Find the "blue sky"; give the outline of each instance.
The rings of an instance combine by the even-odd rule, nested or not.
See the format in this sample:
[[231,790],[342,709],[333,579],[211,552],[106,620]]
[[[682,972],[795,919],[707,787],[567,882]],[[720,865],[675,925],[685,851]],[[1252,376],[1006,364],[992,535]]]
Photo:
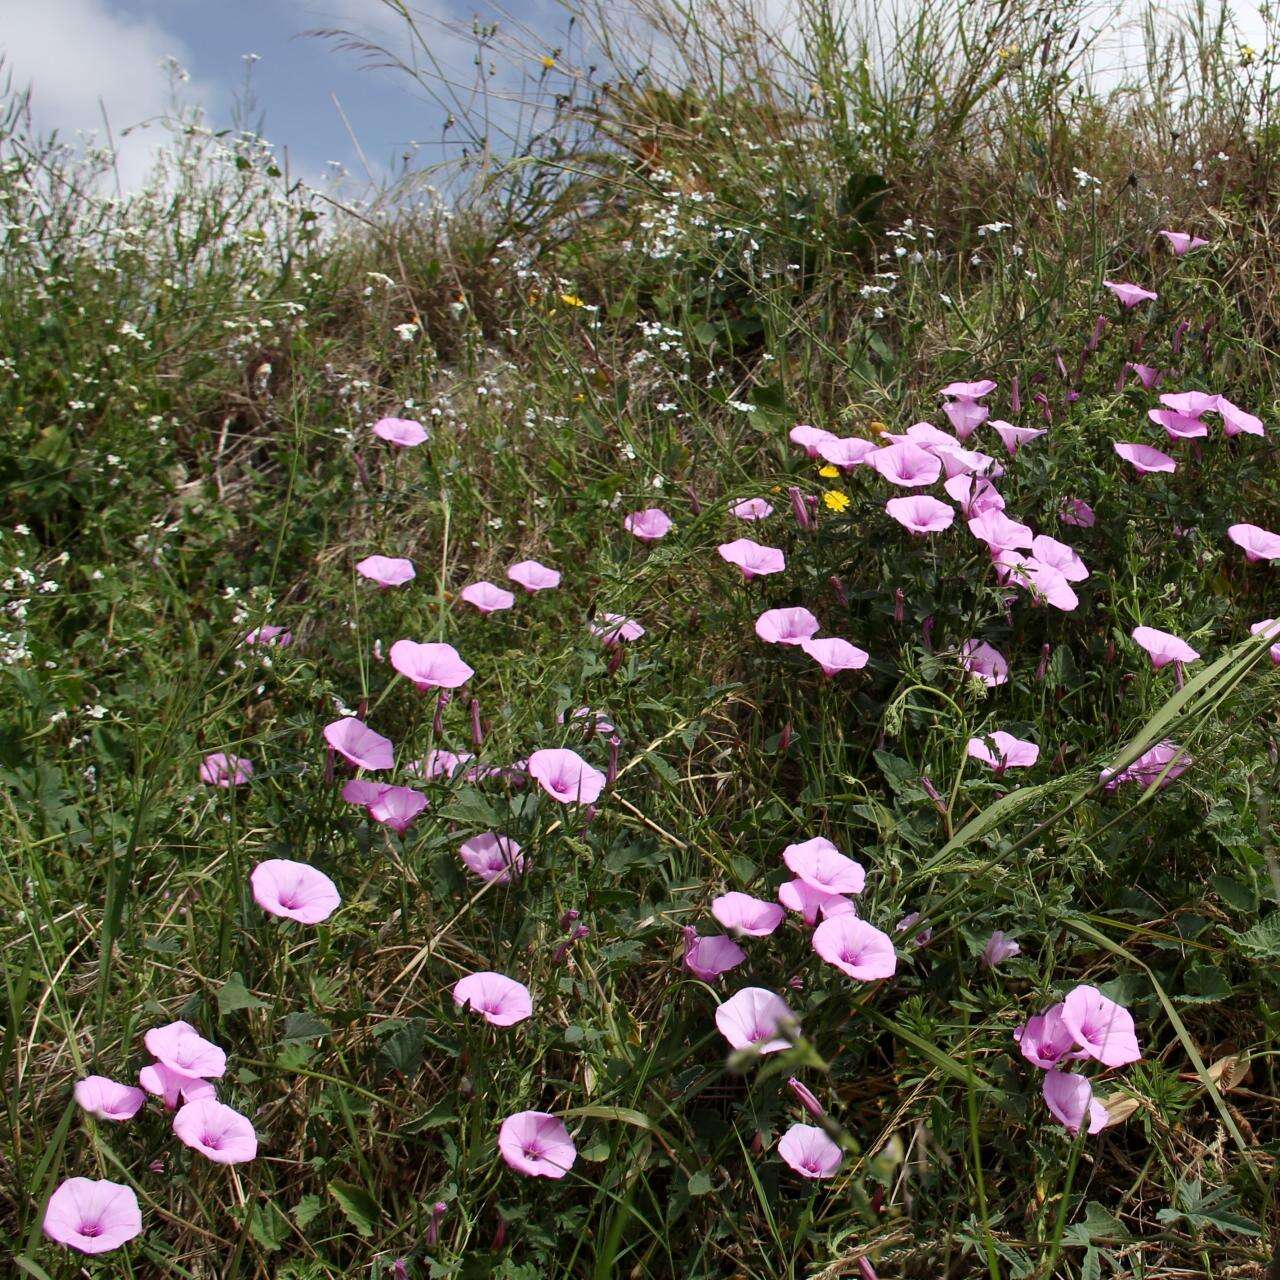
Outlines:
[[[191,76],[179,89],[186,100],[203,104],[213,126],[230,125],[245,82],[246,54],[260,55],[251,70],[252,97],[265,117],[266,135],[288,152],[292,167],[304,176],[317,181],[330,161],[339,161],[359,180],[365,171],[351,133],[378,179],[396,170],[412,141],[422,143],[418,163],[439,159],[445,110],[397,71],[364,68],[358,55],[306,33],[317,28],[344,27],[402,52],[409,50],[403,23],[382,0],[0,0],[0,50],[16,83],[32,86],[36,121],[67,133],[102,128],[101,100],[114,130],[165,114],[170,101],[170,76],[161,63],[171,54]],[[484,1],[412,0],[433,54],[450,77],[465,87],[475,82],[475,43],[465,32],[475,14],[497,16]],[[522,75],[538,73],[532,49],[555,46],[567,20],[554,0],[517,0],[502,23],[532,53],[518,67],[506,60],[491,83],[516,88]],[[138,131],[120,144],[125,183],[139,182],[160,130]],[[352,127],[348,130],[333,100],[335,95]],[[461,33],[448,31],[441,22],[460,23]]]

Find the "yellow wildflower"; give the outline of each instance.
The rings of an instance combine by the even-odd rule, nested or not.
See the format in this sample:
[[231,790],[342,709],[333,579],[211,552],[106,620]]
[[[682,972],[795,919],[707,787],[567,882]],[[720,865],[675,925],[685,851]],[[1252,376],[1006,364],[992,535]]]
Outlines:
[[820,468],[818,474],[824,478],[835,478],[840,474],[838,469],[835,465],[827,464]]
[[570,307],[581,308],[586,306],[585,302],[577,295],[568,293],[561,293],[559,296],[561,302],[565,305]]
[[540,62],[544,70],[552,70],[555,66],[555,58],[549,55],[545,55],[541,57]]
[[851,501],[847,494],[839,490],[832,490],[824,493],[823,498],[824,505],[830,510],[837,513],[842,512],[848,508]]

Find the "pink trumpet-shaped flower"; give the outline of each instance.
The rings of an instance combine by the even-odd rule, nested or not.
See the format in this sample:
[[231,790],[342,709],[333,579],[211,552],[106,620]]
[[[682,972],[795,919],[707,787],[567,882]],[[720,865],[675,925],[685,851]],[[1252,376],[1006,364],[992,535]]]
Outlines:
[[1139,626],[1132,631],[1132,639],[1150,654],[1154,668],[1159,669],[1171,663],[1186,663],[1198,660],[1201,654],[1184,641],[1168,632],[1145,626]]
[[1080,499],[1068,498],[1063,502],[1059,515],[1060,522],[1068,526],[1087,528],[1093,527],[1096,521],[1095,513],[1089,504]]
[[942,461],[943,470],[948,480],[964,475],[973,475],[995,472],[995,459],[990,455],[977,451],[965,449],[954,443],[950,445],[929,444],[924,446]]
[[1076,1044],[1073,1033],[1068,1029],[1063,1019],[1063,1005],[1060,1001],[1044,1012],[1029,1019],[1025,1025],[1014,1033],[1014,1039],[1024,1057],[1034,1065],[1046,1070],[1054,1069],[1060,1062],[1070,1058]]
[[388,417],[378,421],[373,428],[374,434],[384,440],[403,448],[411,448],[422,444],[429,438],[427,432],[418,421]]
[[[1035,596],[1053,607],[1070,612],[1077,607],[1079,600],[1064,574],[1051,564],[1044,563],[1034,558],[1022,558],[1011,574],[1015,581],[1033,592]],[[1002,556],[1010,554],[1002,552]]]
[[561,581],[561,573],[532,559],[513,563],[507,570],[507,576],[530,593],[557,588]]
[[812,936],[813,949],[826,961],[856,980],[867,981],[887,978],[895,974],[897,962],[894,946],[889,936],[855,915],[844,913],[827,919],[816,928]]
[[528,774],[541,785],[545,792],[561,803],[594,804],[606,785],[606,776],[587,762],[575,752],[567,748],[554,748],[535,751],[529,756],[526,767]]
[[358,767],[374,771],[391,769],[394,765],[394,749],[390,740],[375,732],[357,718],[345,717],[326,725],[323,732],[327,743],[350,763]]
[[367,808],[378,800],[382,793],[390,785],[366,779],[358,778],[351,778],[344,783],[340,793],[344,801]]
[[1169,785],[1193,764],[1192,757],[1170,740],[1165,740],[1145,752],[1123,770],[1103,769],[1100,773],[1100,780],[1108,791],[1113,791],[1123,782],[1139,782],[1145,787],[1157,782],[1162,788]]
[[199,1151],[216,1164],[236,1164],[252,1160],[257,1154],[257,1135],[250,1120],[232,1108],[212,1099],[203,1099],[185,1104],[175,1115],[173,1121],[173,1132],[185,1145]]
[[89,1255],[101,1254],[116,1249],[142,1232],[142,1217],[136,1194],[130,1186],[109,1181],[75,1177],[64,1180],[52,1194],[46,1206],[42,1224],[43,1234],[57,1243]]
[[632,642],[646,635],[645,629],[639,622],[626,616],[613,613],[603,613],[598,620],[590,621],[589,628],[591,634],[597,637],[607,646],[613,647],[625,642]]
[[789,440],[803,448],[808,458],[817,458],[819,454],[819,446],[825,441],[835,439],[833,434],[823,429],[806,424],[798,424],[789,431]]
[[799,646],[803,652],[819,664],[825,676],[831,678],[843,671],[862,669],[869,661],[869,653],[841,638],[814,638],[804,639]]
[[1143,388],[1147,390],[1153,390],[1159,383],[1163,376],[1162,371],[1154,367],[1139,363],[1130,362],[1125,365],[1126,370],[1131,370],[1137,377]]
[[116,1122],[123,1122],[133,1117],[145,1102],[147,1095],[143,1090],[133,1086],[123,1084],[103,1076],[93,1075],[79,1080],[74,1087],[74,1096],[78,1105],[90,1114],[101,1120]]
[[683,960],[685,967],[697,977],[705,981],[712,981],[746,960],[746,952],[732,939],[724,935],[698,936],[693,929],[686,929],[684,933],[685,945]]
[[823,837],[815,837],[806,841],[789,845],[783,850],[783,859],[788,868],[802,881],[818,891],[829,894],[860,894],[865,886],[866,874],[861,864],[841,853],[832,842]]
[[139,1085],[149,1094],[160,1097],[167,1110],[173,1110],[181,1103],[216,1097],[216,1088],[204,1079],[179,1073],[160,1063],[152,1063],[139,1071]]
[[202,1037],[189,1023],[180,1020],[147,1031],[144,1037],[145,1047],[159,1063],[181,1076],[202,1079],[221,1077],[225,1073],[226,1055],[221,1048]]
[[624,529],[641,541],[649,542],[660,540],[670,531],[673,522],[664,510],[654,507],[628,514],[623,521]]
[[781,550],[759,544],[750,539],[742,538],[721,545],[716,549],[723,560],[738,567],[747,581],[758,576],[781,572],[785,567],[785,557]]
[[968,399],[982,399],[996,390],[998,386],[997,382],[991,379],[983,379],[969,382],[958,381],[949,384],[940,390],[940,394],[945,397]]
[[1032,556],[1039,562],[1055,569],[1069,582],[1081,581],[1089,578],[1089,571],[1082,560],[1071,547],[1047,535],[1035,535],[1031,545]]
[[1019,943],[999,930],[995,930],[990,936],[981,952],[980,959],[984,966],[993,969],[1005,961],[1019,954],[1021,950]]
[[254,772],[253,765],[248,759],[226,753],[219,752],[208,755],[203,759],[199,768],[199,777],[202,782],[225,789],[237,787],[250,781]]
[[800,913],[806,925],[813,926],[819,919],[850,912],[857,913],[854,904],[842,894],[819,889],[798,878],[782,883],[777,892],[778,899],[787,909]]
[[842,438],[833,436],[818,443],[817,452],[825,462],[845,470],[849,470],[856,466],[864,464],[877,447],[873,442],[860,437]]
[[506,1118],[500,1127],[498,1139],[499,1152],[507,1165],[515,1171],[526,1176],[559,1179],[564,1177],[576,1160],[576,1147],[564,1124],[556,1117],[548,1113],[530,1110],[517,1113]]
[[954,382],[943,388],[940,394],[948,398],[942,407],[960,440],[966,440],[989,416],[989,408],[977,402],[996,389],[996,383],[989,379],[970,382]]
[[1228,537],[1245,551],[1247,560],[1252,561],[1280,559],[1280,535],[1252,524],[1238,523],[1228,527]]
[[[412,762],[405,767],[408,774],[428,779],[445,778],[456,778],[464,766],[476,758],[472,753],[458,753],[438,748],[430,751],[422,761]],[[354,799],[346,795],[344,788],[344,798]]]
[[1231,437],[1241,434],[1264,436],[1265,430],[1261,418],[1249,413],[1235,405],[1224,396],[1218,395],[1216,409],[1220,414],[1225,435]]
[[[1251,635],[1265,634],[1268,639],[1280,639],[1280,621],[1273,619],[1265,619],[1250,626]],[[1280,643],[1272,645],[1269,651],[1273,663],[1280,664]]]
[[779,1141],[777,1150],[782,1159],[800,1176],[810,1179],[826,1179],[834,1176],[843,1161],[843,1154],[838,1146],[821,1127],[802,1124],[793,1124]]
[[929,485],[937,481],[942,473],[942,465],[939,458],[914,443],[900,443],[876,449],[867,455],[867,463],[890,483],[902,487],[919,487]]
[[890,439],[897,443],[907,440],[911,441],[926,449],[940,448],[944,449],[953,449],[958,447],[958,441],[953,435],[939,429],[929,422],[918,422],[911,425],[902,436],[890,435]]
[[384,588],[401,586],[415,578],[415,570],[411,560],[374,555],[361,560],[355,566],[357,573]]
[[429,806],[427,797],[413,788],[402,786],[383,786],[367,806],[369,815],[372,819],[388,827],[402,836],[417,818]]
[[797,1020],[783,999],[768,989],[747,986],[719,1004],[715,1016],[716,1027],[734,1049],[743,1050],[753,1048],[761,1055],[788,1049],[791,1042],[781,1033],[788,1028],[794,1028],[794,1034],[800,1033]]
[[322,872],[304,863],[283,859],[269,859],[257,865],[249,877],[255,902],[268,913],[310,925],[325,921],[341,904],[340,895],[333,881]]
[[1124,309],[1130,309],[1145,301],[1154,300],[1158,297],[1157,293],[1130,283],[1109,281],[1104,279],[1103,283],[1113,294]]
[[1001,685],[1008,681],[1009,671],[1008,661],[1000,652],[985,642],[970,638],[961,648],[962,662],[968,672],[979,678],[989,687]]
[[1175,257],[1182,257],[1188,252],[1207,245],[1210,241],[1184,232],[1178,232],[1162,229],[1157,234],[1164,237]]
[[514,594],[490,582],[482,580],[465,586],[458,595],[460,599],[485,614],[506,610],[513,606],[515,599]]
[[797,646],[814,636],[820,628],[820,623],[810,611],[802,607],[787,607],[767,610],[760,614],[755,623],[755,632],[760,639],[768,643]]
[[1148,416],[1151,421],[1165,430],[1170,439],[1180,439],[1201,438],[1208,435],[1208,426],[1197,416],[1192,416],[1169,409],[1149,409]]
[[1070,1133],[1077,1134],[1084,1125],[1089,1134],[1097,1133],[1108,1124],[1108,1113],[1105,1107],[1093,1097],[1092,1085],[1085,1076],[1050,1069],[1045,1075],[1042,1084],[1042,1092],[1049,1110]]
[[772,935],[784,918],[784,910],[780,905],[762,900],[738,891],[730,891],[714,899],[711,905],[712,914],[722,926],[744,936],[759,937]]
[[1114,451],[1123,459],[1131,464],[1140,474],[1157,473],[1173,473],[1176,469],[1176,463],[1173,458],[1150,446],[1139,443],[1116,441],[1113,444]]
[[1039,756],[1039,748],[1036,743],[1019,739],[1007,732],[998,730],[986,735],[969,739],[966,750],[968,756],[985,764],[1001,773],[1009,768],[1029,767],[1035,764]]
[[1046,429],[1020,427],[1002,420],[992,420],[987,424],[995,429],[1010,457],[1015,456],[1021,446],[1047,433]]
[[1119,1067],[1140,1060],[1141,1052],[1136,1036],[1133,1018],[1127,1009],[1106,997],[1093,986],[1080,984],[1064,998],[1062,1018],[1066,1028],[1080,1046],[1084,1055],[1095,1059],[1108,1067]]
[[982,512],[968,521],[968,527],[973,536],[984,542],[993,550],[1009,550],[1017,548],[1030,548],[1035,536],[1030,527],[1007,517],[1002,510],[992,508]]
[[243,645],[273,646],[282,648],[291,645],[293,641],[293,635],[291,631],[282,626],[266,624],[250,631],[245,634],[242,641]]
[[950,498],[958,503],[966,521],[991,510],[1004,511],[1005,501],[991,481],[985,477],[964,474],[951,477],[944,483],[944,488]]
[[502,974],[490,971],[482,971],[465,976],[454,985],[452,995],[455,1004],[463,1008],[470,1007],[492,1025],[503,1027],[513,1025],[530,1017],[532,1012],[532,999],[528,988],[521,983]]
[[763,520],[772,515],[774,508],[767,500],[759,497],[739,500],[729,508],[731,514],[737,518],[745,521],[752,522]]
[[469,680],[476,672],[462,660],[453,646],[443,643],[419,643],[404,638],[392,644],[389,655],[392,667],[420,690],[439,688],[456,689]]
[[885,509],[887,514],[914,534],[921,535],[945,530],[954,522],[955,510],[946,503],[927,495],[912,495],[888,500]]
[[1176,393],[1166,393],[1159,396],[1160,404],[1176,413],[1197,419],[1205,413],[1214,411],[1218,408],[1219,398],[1216,394],[1194,391]]
[[524,859],[520,845],[511,839],[491,832],[486,832],[470,838],[459,847],[459,855],[464,864],[482,880],[506,883],[515,875],[521,874],[524,869]]

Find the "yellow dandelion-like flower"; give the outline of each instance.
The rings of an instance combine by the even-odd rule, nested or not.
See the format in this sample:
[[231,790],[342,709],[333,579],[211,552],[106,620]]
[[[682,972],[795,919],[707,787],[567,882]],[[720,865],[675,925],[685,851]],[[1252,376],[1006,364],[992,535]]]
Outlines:
[[837,513],[844,512],[850,505],[851,501],[847,494],[839,490],[833,490],[823,493],[823,504],[830,510]]
[[556,64],[553,56],[545,55],[540,58],[540,63],[544,70],[553,70]]
[[561,302],[565,305],[570,307],[581,308],[586,306],[585,302],[577,295],[568,293],[561,293],[559,296]]
[[839,470],[836,466],[829,464],[825,464],[818,472],[819,476],[826,478],[835,478],[840,474]]

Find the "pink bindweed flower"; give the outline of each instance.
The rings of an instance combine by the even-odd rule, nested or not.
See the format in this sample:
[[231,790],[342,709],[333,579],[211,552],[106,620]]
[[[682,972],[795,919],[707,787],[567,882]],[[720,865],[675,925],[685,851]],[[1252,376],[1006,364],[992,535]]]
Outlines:
[[465,586],[459,594],[459,599],[472,606],[484,614],[510,609],[514,605],[515,597],[512,593],[484,580]]
[[955,517],[955,510],[946,503],[927,495],[912,495],[888,500],[885,507],[887,514],[914,534],[919,535],[942,531],[950,527]]
[[954,382],[943,388],[940,394],[948,398],[942,407],[960,440],[966,440],[989,416],[989,408],[977,402],[995,390],[997,385],[993,380],[985,379],[972,382]]
[[1013,1038],[1018,1045],[1023,1056],[1034,1065],[1046,1070],[1052,1070],[1061,1062],[1069,1059],[1076,1045],[1075,1037],[1063,1020],[1064,1003],[1058,1002],[1042,1014],[1031,1017],[1024,1026],[1016,1031]]
[[530,1017],[532,1013],[532,999],[528,988],[521,983],[502,974],[490,971],[484,971],[466,975],[453,986],[452,995],[455,1004],[462,1008],[470,1007],[492,1025],[502,1027],[511,1026]]
[[535,751],[529,756],[526,767],[529,776],[539,783],[545,792],[561,803],[595,804],[606,784],[606,776],[569,748],[554,748]]
[[625,642],[632,642],[646,635],[645,629],[639,622],[626,616],[612,613],[603,613],[600,618],[589,623],[589,630],[592,635],[600,639],[606,646],[613,647]]
[[778,928],[784,917],[783,906],[756,898],[751,895],[736,891],[730,891],[714,899],[711,905],[712,914],[722,926],[740,935],[755,937],[769,936]]
[[1002,510],[991,508],[968,520],[968,527],[974,537],[984,542],[993,550],[1009,550],[1017,548],[1030,548],[1035,537],[1030,527],[1007,517]]
[[819,956],[851,977],[862,982],[887,978],[896,973],[897,961],[895,948],[889,936],[855,915],[847,913],[829,918],[817,926],[812,936],[812,946]]
[[52,1194],[46,1206],[42,1224],[43,1233],[54,1242],[89,1255],[105,1253],[118,1248],[142,1232],[141,1213],[135,1192],[129,1186],[109,1181],[75,1177],[64,1180]]
[[1210,241],[1184,232],[1178,232],[1161,229],[1157,234],[1164,237],[1174,255],[1181,258],[1188,252],[1207,245]]
[[800,913],[806,925],[813,926],[820,917],[826,918],[848,912],[856,912],[854,904],[842,894],[819,889],[798,878],[785,882],[779,886],[777,893],[778,899],[787,909]]
[[1184,641],[1168,632],[1145,626],[1139,626],[1132,631],[1132,639],[1150,654],[1154,668],[1159,669],[1171,663],[1186,663],[1198,660],[1201,654]]
[[976,475],[982,473],[995,474],[995,459],[990,455],[977,451],[965,449],[954,443],[947,446],[932,444],[924,446],[941,460],[944,473],[948,480],[964,475]]
[[1127,1009],[1106,997],[1093,986],[1080,984],[1064,998],[1062,1017],[1064,1026],[1081,1047],[1083,1055],[1097,1060],[1107,1067],[1119,1067],[1140,1060],[1141,1052],[1135,1033],[1134,1021]]
[[1176,464],[1173,458],[1150,446],[1139,443],[1114,441],[1113,446],[1115,452],[1123,459],[1131,464],[1140,474],[1157,473],[1172,473],[1176,471]]
[[1082,581],[1089,577],[1089,571],[1082,560],[1071,547],[1047,535],[1036,535],[1033,539],[1031,546],[1032,556],[1039,562],[1053,567],[1069,582]]
[[1225,396],[1218,395],[1216,408],[1220,415],[1225,435],[1231,437],[1241,434],[1260,436],[1265,434],[1264,426],[1260,418],[1243,410],[1228,400]]
[[1015,456],[1021,446],[1047,433],[1046,429],[1020,427],[1002,420],[991,420],[988,425],[995,429],[1010,457]]
[[781,572],[785,567],[785,557],[781,550],[761,545],[750,539],[742,538],[721,545],[716,549],[723,560],[738,567],[748,581],[757,576]]
[[1162,788],[1169,785],[1193,764],[1192,757],[1170,740],[1165,740],[1145,752],[1123,770],[1103,769],[1098,775],[1106,790],[1113,791],[1123,782],[1139,782],[1145,787],[1157,783]]
[[787,1085],[801,1105],[810,1115],[817,1119],[825,1117],[825,1110],[813,1092],[797,1078],[793,1076],[788,1079]]
[[809,1179],[826,1179],[834,1176],[843,1161],[843,1152],[821,1127],[802,1124],[793,1124],[779,1141],[777,1149],[780,1156],[797,1174]]
[[303,924],[316,924],[328,919],[341,903],[340,895],[333,881],[322,872],[304,863],[283,859],[269,859],[257,865],[249,877],[255,902],[269,914],[291,919]]
[[379,420],[373,427],[374,434],[384,440],[403,448],[411,448],[422,444],[429,438],[428,433],[418,421],[390,417]]
[[1070,585],[1066,576],[1055,566],[1032,558],[1023,558],[1012,574],[1015,582],[1033,592],[1037,599],[1063,611],[1072,611],[1079,603],[1078,597]]
[[557,588],[561,584],[561,575],[558,571],[533,560],[524,560],[511,565],[507,571],[507,576],[530,593]]
[[1087,528],[1093,527],[1096,521],[1095,513],[1088,503],[1076,498],[1068,498],[1063,502],[1059,515],[1060,522],[1068,526]]
[[492,832],[486,832],[469,838],[458,848],[459,855],[464,864],[484,881],[495,881],[500,884],[509,882],[512,876],[522,874],[525,864],[520,845],[508,837],[499,836]]
[[378,734],[358,719],[353,717],[345,717],[326,725],[323,732],[327,743],[350,763],[358,767],[374,771],[391,769],[394,765],[394,749],[390,740]]
[[802,607],[789,607],[767,610],[760,614],[755,623],[755,632],[760,639],[768,643],[797,646],[814,636],[820,628],[820,623],[810,611]]
[[1170,439],[1183,439],[1202,438],[1208,435],[1208,426],[1198,416],[1194,416],[1167,409],[1149,409],[1148,414],[1149,420],[1163,428]]
[[930,423],[922,421],[912,424],[903,435],[891,435],[887,437],[896,443],[911,441],[924,448],[931,450],[935,448],[954,449],[958,447],[958,442],[954,435],[939,429]]
[[208,755],[203,759],[199,768],[199,777],[202,782],[224,789],[228,789],[242,785],[250,781],[254,772],[252,763],[247,759],[230,754],[219,752]]
[[953,382],[942,388],[939,394],[945,397],[968,399],[982,399],[989,395],[997,389],[998,383],[991,379],[982,379],[970,382]]
[[817,452],[824,461],[843,470],[850,470],[856,466],[866,464],[870,455],[876,450],[877,446],[871,441],[861,437],[841,438],[833,436],[818,443]]
[[250,1120],[232,1108],[211,1098],[186,1103],[173,1117],[173,1131],[182,1143],[200,1152],[213,1162],[223,1164],[236,1164],[252,1160],[257,1154],[257,1135]]
[[[422,761],[412,762],[406,766],[406,772],[413,776],[434,779],[442,777],[451,779],[457,777],[465,765],[474,760],[475,756],[470,753],[457,753],[443,749],[432,749]],[[344,798],[351,799],[355,798],[347,796],[344,787]],[[356,803],[369,803],[357,800]]]
[[966,474],[951,477],[943,484],[948,496],[958,503],[966,521],[991,510],[1004,511],[1005,501],[991,481],[986,478]]
[[443,643],[420,643],[401,638],[391,646],[389,656],[392,668],[420,690],[438,688],[453,689],[465,684],[476,672],[462,660],[453,646]]
[[962,663],[970,674],[979,678],[990,688],[1007,683],[1009,675],[1009,667],[1007,659],[997,650],[985,642],[970,638],[961,647]]
[[291,631],[282,626],[267,624],[251,630],[244,635],[241,644],[249,646],[287,647],[293,643],[293,635]]
[[624,529],[638,539],[645,542],[657,541],[666,536],[672,527],[673,522],[664,510],[654,507],[628,514],[623,521]]
[[1043,1097],[1051,1113],[1071,1134],[1078,1134],[1082,1126],[1086,1126],[1089,1134],[1097,1133],[1107,1125],[1109,1117],[1106,1108],[1094,1098],[1091,1082],[1081,1075],[1049,1069],[1045,1074],[1042,1084]]
[[819,664],[825,677],[832,678],[842,671],[863,669],[869,660],[869,653],[841,638],[814,638],[804,639],[799,646],[803,652]]
[[867,455],[867,463],[889,482],[900,487],[918,487],[930,485],[938,480],[942,471],[942,464],[938,457],[913,443],[900,443],[875,449]]
[[1017,955],[1022,951],[1019,943],[999,930],[995,930],[989,937],[980,955],[981,964],[992,970],[1005,961]]
[[1228,527],[1228,537],[1245,551],[1246,559],[1252,561],[1280,559],[1280,535],[1252,524],[1238,523]]
[[216,1097],[216,1088],[204,1079],[178,1073],[161,1063],[152,1063],[139,1071],[139,1084],[147,1093],[160,1098],[167,1110],[174,1110],[181,1103]]
[[1158,368],[1139,363],[1130,362],[1125,364],[1125,369],[1134,372],[1143,388],[1147,390],[1154,390],[1164,376]]
[[548,1113],[530,1110],[517,1113],[506,1118],[500,1127],[498,1139],[499,1152],[507,1165],[518,1173],[532,1177],[563,1178],[576,1161],[576,1147],[564,1124],[556,1117]]
[[412,788],[403,786],[383,786],[376,797],[368,803],[368,813],[373,820],[386,826],[402,836],[428,805],[428,800],[426,796]]
[[698,936],[695,930],[687,927],[684,931],[684,949],[683,962],[686,968],[697,977],[705,981],[712,981],[746,960],[746,954],[740,946],[730,938],[724,935]]
[[745,987],[718,1005],[715,1015],[716,1027],[735,1050],[755,1049],[761,1055],[788,1049],[792,1042],[781,1033],[789,1029],[799,1035],[798,1021],[783,999],[769,990],[756,987]]
[[789,433],[789,439],[802,448],[810,459],[819,457],[819,446],[825,441],[835,439],[833,434],[823,429],[804,424],[796,424]]
[[[1280,639],[1280,621],[1273,619],[1265,619],[1250,626],[1251,635],[1265,634],[1268,639]],[[1272,645],[1269,651],[1273,663],[1280,664],[1280,643]]]
[[737,518],[745,521],[752,522],[763,520],[772,515],[774,509],[771,503],[762,498],[751,498],[737,501],[729,509],[731,514]]
[[1176,413],[1190,418],[1199,419],[1204,413],[1216,411],[1220,398],[1215,394],[1195,391],[1176,393],[1166,393],[1159,396],[1160,404]]
[[122,1122],[132,1118],[146,1101],[146,1094],[141,1088],[123,1084],[103,1076],[92,1075],[79,1080],[74,1087],[74,1097],[78,1105],[90,1114],[101,1120],[116,1122]]
[[358,574],[384,588],[391,588],[401,586],[415,578],[415,570],[411,560],[374,555],[359,561],[355,567]]
[[189,1023],[180,1020],[147,1031],[144,1037],[145,1047],[159,1063],[182,1077],[203,1079],[220,1077],[225,1073],[226,1057],[224,1050],[201,1036]]
[[1031,767],[1039,758],[1039,748],[1036,743],[1019,739],[1001,729],[980,737],[970,738],[967,744],[966,753],[969,757],[980,761],[1000,773],[1010,768]]
[[1113,293],[1124,309],[1131,309],[1145,301],[1155,300],[1159,294],[1130,283],[1109,281],[1104,279],[1102,284]]
[[865,886],[866,874],[861,864],[841,853],[831,841],[819,836],[800,843],[788,845],[783,852],[783,859],[788,868],[801,880],[812,888],[827,894],[860,894]]

